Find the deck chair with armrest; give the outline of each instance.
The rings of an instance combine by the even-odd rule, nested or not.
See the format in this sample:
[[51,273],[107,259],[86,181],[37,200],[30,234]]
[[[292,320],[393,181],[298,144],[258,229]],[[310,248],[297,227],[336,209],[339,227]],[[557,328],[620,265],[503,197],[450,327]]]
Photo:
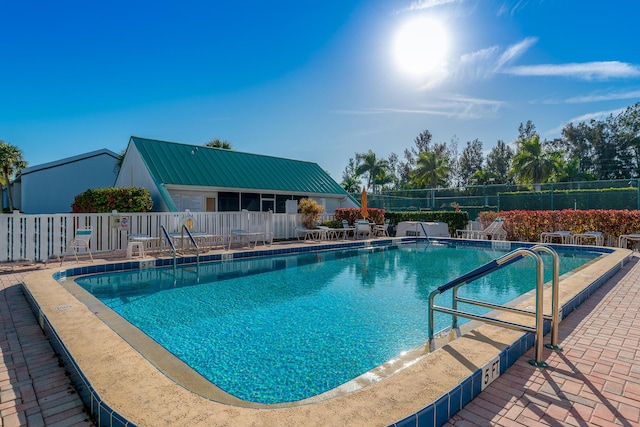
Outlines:
[[90,248],[90,240],[92,236],[92,229],[90,226],[85,228],[80,228],[76,229],[75,236],[70,240],[68,242],[66,246],[65,251],[60,262],[61,266],[69,249],[72,249],[74,255],[77,263],[79,262],[78,255],[78,249],[85,249],[89,255],[89,256],[93,264],[93,260],[92,255]]
[[376,236],[389,236],[388,232],[388,228],[390,223],[390,219],[386,219],[383,224],[376,224],[373,229],[373,234]]
[[347,220],[342,220],[342,225],[344,230],[344,234],[345,238],[349,236],[350,233],[355,239],[355,226],[350,226]]

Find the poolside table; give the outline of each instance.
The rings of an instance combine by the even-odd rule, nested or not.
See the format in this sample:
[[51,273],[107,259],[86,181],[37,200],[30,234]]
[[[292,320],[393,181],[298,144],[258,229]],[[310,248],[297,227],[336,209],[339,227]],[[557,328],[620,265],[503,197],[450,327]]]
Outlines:
[[541,233],[541,243],[553,243],[553,241],[557,239],[562,244],[569,244],[573,243],[573,234],[568,231],[556,231],[552,232],[545,232]]
[[127,238],[129,242],[138,242],[142,243],[143,247],[143,253],[149,252],[154,249],[159,252],[160,248],[161,239],[158,237],[152,237],[148,235],[144,234],[128,234]]

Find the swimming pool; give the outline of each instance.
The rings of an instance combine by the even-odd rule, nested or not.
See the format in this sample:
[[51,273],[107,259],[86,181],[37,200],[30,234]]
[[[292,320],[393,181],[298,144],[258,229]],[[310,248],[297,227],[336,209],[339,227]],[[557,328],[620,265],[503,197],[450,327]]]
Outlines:
[[[153,269],[103,274],[77,278],[76,282],[223,390],[244,400],[267,404],[298,401],[326,392],[426,342],[428,294],[436,287],[505,253],[500,251],[444,245],[414,244],[331,251],[203,264],[197,270],[192,266],[180,268],[175,275],[171,269]],[[533,260],[524,260],[466,287],[465,295],[505,304],[534,288],[535,276]],[[561,257],[561,274],[574,269],[600,255],[592,253],[580,253]],[[436,331],[444,328],[450,323],[450,316],[436,315]]]

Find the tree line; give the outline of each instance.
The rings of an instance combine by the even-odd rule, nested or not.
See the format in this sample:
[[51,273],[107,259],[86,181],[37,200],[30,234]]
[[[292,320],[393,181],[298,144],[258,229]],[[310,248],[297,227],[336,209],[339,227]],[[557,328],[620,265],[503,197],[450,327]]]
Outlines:
[[530,120],[519,125],[517,139],[510,145],[500,139],[485,157],[483,150],[483,142],[478,139],[468,141],[458,155],[458,140],[454,137],[447,143],[433,143],[431,133],[426,129],[414,139],[414,146],[404,150],[402,158],[393,152],[386,158],[377,156],[371,149],[364,153],[355,153],[355,157],[349,159],[342,176],[341,186],[348,192],[357,193],[363,186],[375,194],[383,191],[493,184],[537,184],[541,183],[635,178],[640,176],[640,102],[615,115],[611,114],[603,120],[594,119],[576,124],[570,123],[563,128],[561,137],[550,140],[542,140],[534,125]]

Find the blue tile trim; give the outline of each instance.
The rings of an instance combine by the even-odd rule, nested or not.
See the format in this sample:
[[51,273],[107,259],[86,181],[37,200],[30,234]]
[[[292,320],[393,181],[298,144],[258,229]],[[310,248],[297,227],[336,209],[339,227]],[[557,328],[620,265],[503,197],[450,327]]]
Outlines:
[[[482,385],[482,371],[477,370],[446,394],[440,397],[437,401],[393,424],[393,426],[415,426],[422,427],[441,426],[468,403],[480,394]],[[59,356],[65,355],[69,365],[79,378],[73,382],[84,391],[78,393],[97,421],[99,427],[134,426],[103,403],[90,385],[69,354],[58,336],[45,318],[45,333],[55,338],[50,341],[60,347]],[[344,244],[332,244],[309,247],[304,247],[273,249],[244,252],[233,252],[233,259],[265,256],[304,252],[329,250],[339,248],[354,248],[365,247],[364,242],[351,242]],[[535,337],[533,333],[526,333],[514,343],[500,352],[500,374],[504,373],[515,361],[534,345]],[[623,262],[616,265],[564,305],[561,310],[563,318],[614,275],[631,256],[630,254]],[[615,249],[583,246],[564,246],[548,245],[558,252],[612,253]],[[491,241],[474,241],[446,238],[430,238],[431,242],[478,247],[491,248]],[[57,272],[52,275],[55,280],[65,277],[87,274],[88,266]],[[125,262],[108,265],[113,266],[113,271],[139,269],[139,262]],[[375,247],[393,245],[393,240],[370,241],[369,246]],[[531,247],[539,243],[511,242],[510,250],[520,247]],[[172,265],[173,259],[156,259],[156,266]],[[28,299],[36,316],[41,312],[31,295]],[[425,240],[425,238],[402,238],[400,243],[410,243]],[[183,258],[179,264],[197,262],[195,257]],[[206,260],[221,260],[222,256],[217,253]],[[545,325],[545,334],[551,329],[547,321]]]
[[[428,426],[440,426],[447,422],[451,417],[480,394],[482,385],[482,370],[477,370],[471,376],[466,378],[449,392],[440,398],[434,403],[427,406],[416,413],[419,427]],[[500,371],[501,375],[535,344],[535,335],[531,333],[525,333],[517,341],[500,352]],[[622,262],[617,264],[601,277],[596,280],[568,302],[562,306],[561,313],[563,318],[591,295],[609,279],[619,271],[623,265],[631,258],[630,254]],[[582,252],[613,253],[614,249],[594,247]],[[466,241],[471,246],[490,247],[482,242]],[[445,420],[444,418],[444,404],[445,398],[448,404]],[[444,241],[463,242],[458,239],[437,239]],[[415,242],[416,238],[403,240]],[[550,330],[550,325],[545,325],[545,330]],[[460,407],[456,404],[460,397]],[[410,416],[402,420],[411,419]],[[529,247],[536,244],[528,244]],[[581,248],[579,245],[574,248]],[[394,426],[400,425],[397,422]]]
[[23,284],[22,289],[27,301],[36,317],[41,323],[42,328],[56,354],[64,366],[67,373],[77,392],[83,403],[90,413],[93,419],[99,427],[111,427],[130,426],[135,427],[135,425],[129,422],[122,416],[111,409],[108,405],[104,403],[100,397],[95,391],[62,341],[59,336],[53,328],[47,318],[42,312],[35,299]]

